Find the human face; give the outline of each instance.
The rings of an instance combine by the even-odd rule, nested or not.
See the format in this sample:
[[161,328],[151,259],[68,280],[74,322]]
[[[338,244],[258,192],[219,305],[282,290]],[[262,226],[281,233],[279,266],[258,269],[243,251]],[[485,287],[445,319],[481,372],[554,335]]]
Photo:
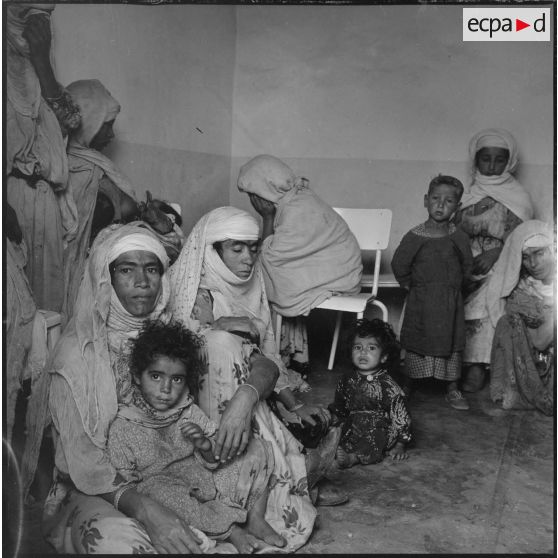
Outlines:
[[163,355],[159,355],[138,375],[134,377],[134,381],[140,388],[146,402],[158,411],[165,411],[174,407],[180,399],[187,387],[186,382],[186,369],[184,363],[179,360],[173,359]]
[[537,247],[525,248],[522,253],[522,262],[526,271],[534,278],[548,284],[552,281],[554,269],[554,260],[551,248],[547,246],[548,247]]
[[259,242],[258,240],[250,241],[224,240],[221,244],[221,250],[220,257],[228,268],[231,271],[238,277],[242,279],[246,279],[250,277],[257,257]]
[[501,147],[484,147],[479,150],[476,155],[476,166],[481,174],[487,176],[499,176],[504,172],[509,160],[509,150]]
[[430,192],[425,195],[424,200],[424,205],[428,212],[430,219],[439,223],[449,221],[452,216],[460,206],[459,198],[456,188],[449,185],[442,184],[433,187]]
[[90,143],[90,147],[99,151],[102,151],[115,137],[113,129],[114,119],[106,122],[105,121],[99,130]]
[[352,363],[359,371],[368,372],[377,371],[387,359],[387,358],[384,354],[381,346],[374,337],[369,337],[363,338],[357,336],[353,342],[352,351]]
[[161,264],[156,255],[150,252],[141,250],[134,250],[123,253],[112,262],[111,281],[120,302],[129,313],[137,317],[141,317],[149,315],[155,307],[161,286]]

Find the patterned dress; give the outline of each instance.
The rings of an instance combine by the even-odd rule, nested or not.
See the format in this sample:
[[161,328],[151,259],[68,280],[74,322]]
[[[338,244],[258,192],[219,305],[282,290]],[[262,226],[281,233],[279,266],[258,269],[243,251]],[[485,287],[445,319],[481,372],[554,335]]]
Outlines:
[[551,316],[555,306],[554,297],[554,285],[544,286],[541,282],[529,277],[523,277],[507,300],[504,314],[497,323],[491,357],[491,373],[490,392],[492,400],[499,403],[506,409],[537,409],[549,417],[554,414],[555,356],[555,343],[553,342],[544,350],[538,350],[532,343],[528,331],[540,327],[545,319]]
[[273,463],[269,448],[262,442],[253,438],[245,455],[224,465],[206,461],[189,440],[182,436],[180,426],[182,422],[191,422],[200,426],[205,436],[212,440],[217,427],[188,396],[179,407],[168,413],[160,413],[149,407],[136,387],[132,405],[120,406],[119,413],[109,429],[108,450],[111,461],[121,475],[128,480],[137,481],[136,491],[147,495],[174,512],[189,524],[201,530],[213,538],[226,538],[233,523],[244,523],[249,510],[264,491],[269,481],[269,462]]
[[[457,214],[456,221],[461,229],[469,236],[472,254],[475,257],[495,248],[501,248],[509,234],[521,223],[521,219],[504,205],[487,196],[477,203],[464,209]],[[473,286],[465,300],[465,318],[466,344],[463,355],[464,363],[489,363],[494,329],[487,314],[486,305],[486,287],[491,274],[491,269],[487,274],[474,276]]]
[[362,464],[378,463],[383,459],[385,452],[394,446],[396,442],[409,442],[411,438],[411,418],[406,406],[404,393],[385,369],[365,375],[354,369],[339,381],[335,395],[334,403],[329,406],[330,410],[343,420],[342,435],[340,445],[348,453],[356,454]]

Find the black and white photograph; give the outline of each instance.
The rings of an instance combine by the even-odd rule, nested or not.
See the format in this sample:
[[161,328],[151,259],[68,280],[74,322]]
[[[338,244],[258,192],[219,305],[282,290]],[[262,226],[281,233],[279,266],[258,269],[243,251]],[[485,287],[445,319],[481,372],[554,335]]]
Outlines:
[[157,0],[39,3],[5,0],[2,7],[3,29],[3,556],[14,558],[63,554],[313,554],[556,555],[556,2],[334,1],[203,1]]

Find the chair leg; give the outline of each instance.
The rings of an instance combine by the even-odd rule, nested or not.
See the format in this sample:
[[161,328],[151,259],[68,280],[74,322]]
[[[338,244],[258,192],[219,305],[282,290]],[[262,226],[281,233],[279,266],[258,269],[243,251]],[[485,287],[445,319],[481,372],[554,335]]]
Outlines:
[[382,313],[382,318],[384,322],[388,322],[388,311],[386,305],[380,301],[376,299],[375,299],[370,303],[377,306],[381,309]]
[[338,311],[337,313],[335,329],[331,347],[329,360],[328,365],[328,370],[331,370],[333,367],[339,335],[340,331],[342,315],[342,311]]

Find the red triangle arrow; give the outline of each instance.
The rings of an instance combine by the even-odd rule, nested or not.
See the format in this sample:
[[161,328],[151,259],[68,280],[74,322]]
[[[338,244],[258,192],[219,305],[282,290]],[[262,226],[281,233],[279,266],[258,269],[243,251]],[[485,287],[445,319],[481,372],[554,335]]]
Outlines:
[[521,20],[516,18],[516,31],[519,31],[524,29],[531,26],[530,25],[530,24],[525,22]]

